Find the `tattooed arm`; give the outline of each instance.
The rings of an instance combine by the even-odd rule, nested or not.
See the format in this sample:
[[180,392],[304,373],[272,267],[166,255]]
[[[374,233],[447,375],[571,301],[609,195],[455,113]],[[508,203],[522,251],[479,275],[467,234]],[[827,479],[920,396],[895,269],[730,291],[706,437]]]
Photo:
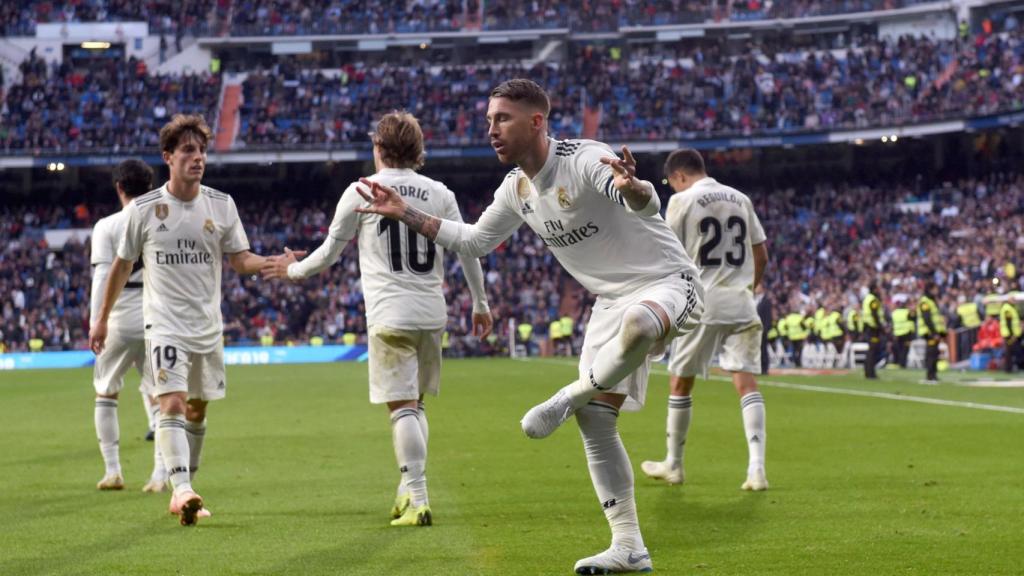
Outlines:
[[477,257],[487,254],[509,237],[523,222],[517,209],[509,203],[504,185],[495,194],[495,200],[485,211],[477,223],[470,225],[451,220],[443,220],[425,213],[407,204],[395,190],[366,179],[360,179],[364,187],[356,188],[368,205],[356,209],[357,212],[377,214],[403,222],[411,229],[445,247],[459,253]]

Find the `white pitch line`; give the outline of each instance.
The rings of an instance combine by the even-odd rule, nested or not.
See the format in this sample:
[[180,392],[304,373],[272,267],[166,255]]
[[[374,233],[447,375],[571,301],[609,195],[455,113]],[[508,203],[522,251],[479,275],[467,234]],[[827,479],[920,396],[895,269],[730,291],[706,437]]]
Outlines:
[[[759,385],[764,386],[853,396],[877,398],[926,404],[967,408],[1017,414],[1024,414],[1024,408],[962,401],[958,401],[871,391],[800,384],[785,382],[760,380]],[[575,366],[576,362],[566,359],[528,358],[530,359],[516,359],[522,361],[552,363]],[[668,374],[667,369],[659,365],[654,365],[651,370],[664,375]],[[711,379],[731,382],[731,378],[712,375]]]
[[[775,381],[762,381],[758,385],[765,386],[855,396],[887,399],[936,405],[959,407],[1018,414],[1024,414],[1024,408],[961,401],[957,401],[880,392],[799,384]],[[716,379],[730,380],[718,377],[717,376]]]

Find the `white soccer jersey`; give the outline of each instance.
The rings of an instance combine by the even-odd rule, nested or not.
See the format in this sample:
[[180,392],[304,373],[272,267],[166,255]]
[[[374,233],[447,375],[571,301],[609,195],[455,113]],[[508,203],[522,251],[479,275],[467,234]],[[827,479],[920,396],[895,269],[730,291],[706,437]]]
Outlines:
[[[290,265],[288,272],[290,278],[299,279],[318,273],[335,262],[347,242],[358,235],[359,259],[368,326],[378,325],[401,329],[435,329],[444,327],[447,322],[447,309],[442,290],[444,274],[444,249],[398,221],[373,214],[357,213],[354,209],[366,204],[353,183],[343,193],[338,203],[327,241],[304,260]],[[369,178],[396,190],[408,204],[430,215],[461,222],[462,218],[453,193],[444,184],[421,175],[410,169],[386,168]],[[483,297],[483,283],[479,262],[464,262],[463,267],[476,301]]]
[[143,270],[143,313],[147,338],[175,344],[190,352],[209,353],[222,344],[221,287],[223,256],[248,250],[249,244],[234,202],[228,195],[203,185],[193,201],[183,202],[169,193],[166,185],[137,198],[126,207],[127,216],[126,231],[118,249],[118,257],[134,262],[141,255],[145,263]]
[[669,200],[666,217],[668,223],[690,255],[695,255],[705,290],[705,309],[702,321],[706,324],[738,323],[758,320],[753,292],[754,268],[751,246],[765,242],[766,236],[749,198],[739,191],[706,177],[698,181],[685,191],[673,195]]
[[[93,280],[91,293],[90,324],[96,321],[103,299],[107,278],[126,226],[127,214],[124,209],[98,221],[93,230],[91,240],[91,263],[93,267]],[[143,302],[142,289],[143,285],[142,258],[135,263],[128,281],[111,310],[108,322],[109,327],[116,330],[126,338],[136,340],[143,340],[143,325],[142,312]]]
[[697,269],[659,213],[660,205],[656,195],[643,210],[636,212],[630,209],[614,186],[612,169],[599,161],[603,157],[611,157],[615,154],[607,145],[591,140],[549,140],[548,157],[541,171],[531,180],[518,168],[511,171],[494,194],[494,200],[474,226],[443,221],[437,237],[437,242],[461,253],[484,255],[495,248],[525,222],[537,233],[566,270],[590,292],[604,297],[615,298],[629,294],[667,276],[688,273],[696,277]]

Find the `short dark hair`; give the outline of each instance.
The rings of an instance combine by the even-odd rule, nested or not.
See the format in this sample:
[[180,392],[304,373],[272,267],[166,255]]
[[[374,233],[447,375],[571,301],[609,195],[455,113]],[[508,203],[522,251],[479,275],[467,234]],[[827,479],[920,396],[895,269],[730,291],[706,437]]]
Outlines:
[[152,185],[154,173],[150,166],[141,160],[132,158],[121,162],[114,169],[112,175],[112,180],[115,187],[120,184],[126,196],[130,198],[134,198],[152,190]]
[[193,115],[175,114],[171,119],[160,131],[160,146],[162,152],[173,153],[184,135],[190,133],[199,139],[205,148],[212,137],[212,132],[202,115],[197,114]]
[[704,161],[701,155],[697,150],[690,148],[682,148],[670,153],[664,164],[664,174],[666,177],[674,173],[678,170],[681,170],[688,175],[703,174],[707,173]]
[[515,102],[522,102],[542,112],[546,118],[549,114],[551,106],[547,93],[541,86],[529,79],[518,78],[506,81],[500,84],[491,91],[490,98],[505,98]]
[[372,141],[379,149],[381,159],[389,166],[397,168],[419,169],[423,164],[425,159],[423,134],[417,119],[411,113],[404,111],[393,111],[383,116],[378,122],[372,136]]

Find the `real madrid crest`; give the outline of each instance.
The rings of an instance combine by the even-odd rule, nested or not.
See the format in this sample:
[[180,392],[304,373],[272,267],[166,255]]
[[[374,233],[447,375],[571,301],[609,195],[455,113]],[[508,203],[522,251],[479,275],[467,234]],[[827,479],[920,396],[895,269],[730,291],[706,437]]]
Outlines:
[[520,198],[524,200],[530,196],[531,192],[531,187],[528,179],[524,176],[520,176],[517,183],[517,193]]
[[167,373],[165,369],[162,368],[158,370],[157,378],[160,383],[166,383],[168,379],[168,377]]
[[214,222],[210,219],[206,219],[203,228],[207,233],[212,233],[215,231],[215,227]]
[[155,213],[156,217],[160,220],[166,219],[169,213],[169,205],[162,203],[160,203],[155,206]]
[[557,191],[557,199],[558,203],[561,208],[566,209],[570,208],[572,204],[571,200],[565,187],[559,187]]

